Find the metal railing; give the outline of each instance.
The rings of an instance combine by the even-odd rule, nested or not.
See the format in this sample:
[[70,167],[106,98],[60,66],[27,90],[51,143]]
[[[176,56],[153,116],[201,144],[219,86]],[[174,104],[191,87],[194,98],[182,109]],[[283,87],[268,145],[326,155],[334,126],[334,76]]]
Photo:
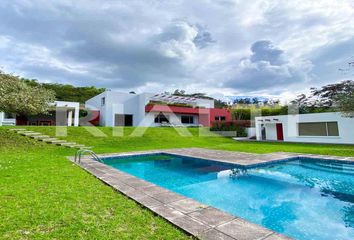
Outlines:
[[73,161],[80,163],[81,163],[81,158],[83,154],[87,153],[94,159],[99,162],[103,162],[96,154],[96,153],[91,150],[85,149],[80,149],[76,152],[75,156],[75,160]]

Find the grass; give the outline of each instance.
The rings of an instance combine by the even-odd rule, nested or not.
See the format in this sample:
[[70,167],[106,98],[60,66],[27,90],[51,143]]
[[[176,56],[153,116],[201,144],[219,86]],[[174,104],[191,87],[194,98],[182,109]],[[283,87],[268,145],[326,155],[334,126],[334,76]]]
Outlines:
[[161,218],[154,215],[148,210],[142,208],[133,201],[118,193],[78,167],[67,160],[64,156],[73,155],[73,150],[41,143],[9,132],[0,128],[0,239],[189,239],[189,237]]
[[[38,142],[9,132],[6,127],[1,127],[0,133],[0,238],[5,239],[188,239],[189,237],[168,223],[104,184],[67,160],[65,156],[74,155],[74,150]],[[94,137],[82,127],[76,128],[68,128],[68,136],[60,138],[94,147],[94,151],[100,153],[188,147],[197,147],[260,153],[267,153],[281,151],[322,154],[348,156],[354,156],[354,146],[282,143],[236,142],[230,139],[217,136],[198,137],[198,129],[190,129],[192,136],[188,137],[179,136],[175,130],[167,128],[153,128],[147,129],[143,137],[136,137],[130,136],[136,128],[124,128],[124,137],[112,137],[112,128],[97,128],[106,136]],[[55,127],[25,127],[32,130],[55,136]]]
[[[124,137],[112,137],[113,129],[108,127],[100,127],[95,129],[100,131],[103,136],[95,137],[88,131],[81,127],[68,127],[67,137],[60,137],[60,138],[94,147],[93,150],[99,153],[119,152],[158,149],[162,149],[188,147],[197,147],[256,153],[287,152],[305,153],[329,155],[348,156],[354,156],[354,145],[317,144],[299,143],[260,142],[237,142],[229,138],[220,137],[216,135],[207,137],[198,137],[199,129],[193,128],[189,129],[191,136],[187,137],[180,136],[174,129],[168,128],[147,128],[142,138],[141,136],[134,137],[130,135],[137,129],[131,127],[119,129],[124,132]],[[29,129],[50,135],[55,136],[55,127],[26,127]]]

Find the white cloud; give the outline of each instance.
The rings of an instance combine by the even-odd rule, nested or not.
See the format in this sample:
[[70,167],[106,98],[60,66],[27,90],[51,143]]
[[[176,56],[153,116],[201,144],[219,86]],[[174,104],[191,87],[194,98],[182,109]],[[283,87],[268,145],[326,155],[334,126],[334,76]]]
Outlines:
[[[307,1],[257,0],[253,1],[231,0],[193,0],[163,1],[159,0],[143,1],[103,1],[93,0],[88,2],[83,0],[73,2],[68,0],[57,2],[41,0],[26,1],[16,0],[4,0],[0,6],[0,13],[2,17],[0,24],[0,54],[5,57],[0,58],[0,65],[8,71],[41,80],[62,82],[83,85],[93,84],[103,87],[144,91],[161,90],[171,91],[175,88],[182,88],[191,91],[206,91],[212,94],[261,94],[270,95],[292,93],[289,88],[296,89],[300,92],[309,87],[341,79],[337,72],[337,64],[354,54],[354,25],[350,23],[354,17],[353,2],[349,0],[333,1],[322,0],[316,1]],[[264,43],[260,45],[262,39],[269,39],[274,46]]]
[[288,58],[288,57],[284,51],[273,46],[271,42],[266,40],[261,40],[252,44],[251,49],[252,52],[250,56],[241,60],[238,65],[230,69],[229,80],[225,83],[226,87],[237,88],[248,91],[258,91],[266,89],[276,90],[289,87],[295,84],[311,80],[310,72],[312,67],[310,62],[299,60],[295,62]]

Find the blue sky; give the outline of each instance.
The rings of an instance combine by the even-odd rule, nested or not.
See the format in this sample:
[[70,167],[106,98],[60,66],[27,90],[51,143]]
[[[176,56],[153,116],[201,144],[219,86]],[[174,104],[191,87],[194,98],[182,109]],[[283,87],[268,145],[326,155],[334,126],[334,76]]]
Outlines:
[[184,89],[190,92],[206,92],[214,96],[231,95],[253,95],[276,96],[286,99],[305,91],[311,87],[353,78],[352,71],[345,74],[337,70],[346,66],[346,62],[354,56],[354,3],[350,0],[285,1],[255,0],[251,1],[241,0],[134,0],[130,1],[108,0],[104,1],[92,0],[88,1],[2,0],[0,7],[0,67],[4,71],[46,82],[68,83],[80,86],[92,85],[125,91],[140,91],[157,92]]

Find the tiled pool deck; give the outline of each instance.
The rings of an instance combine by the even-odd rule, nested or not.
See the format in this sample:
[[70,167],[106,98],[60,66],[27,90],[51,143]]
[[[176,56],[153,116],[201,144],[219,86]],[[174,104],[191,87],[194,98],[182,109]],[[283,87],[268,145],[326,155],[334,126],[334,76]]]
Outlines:
[[[80,166],[107,184],[170,222],[188,233],[198,238],[207,240],[211,239],[230,240],[234,239],[241,240],[253,240],[257,239],[268,240],[284,240],[289,238],[270,230],[224,212],[163,188],[151,183],[128,174],[96,161],[87,156],[82,158]],[[98,155],[102,157],[128,156],[140,154],[166,153],[217,161],[232,163],[248,167],[252,166],[256,166],[285,159],[300,157],[327,159],[354,162],[354,158],[348,157],[340,157],[306,154],[279,153],[263,154],[254,154],[196,148],[185,148],[181,149],[173,149],[157,151],[144,151],[115,154],[110,154]]]

